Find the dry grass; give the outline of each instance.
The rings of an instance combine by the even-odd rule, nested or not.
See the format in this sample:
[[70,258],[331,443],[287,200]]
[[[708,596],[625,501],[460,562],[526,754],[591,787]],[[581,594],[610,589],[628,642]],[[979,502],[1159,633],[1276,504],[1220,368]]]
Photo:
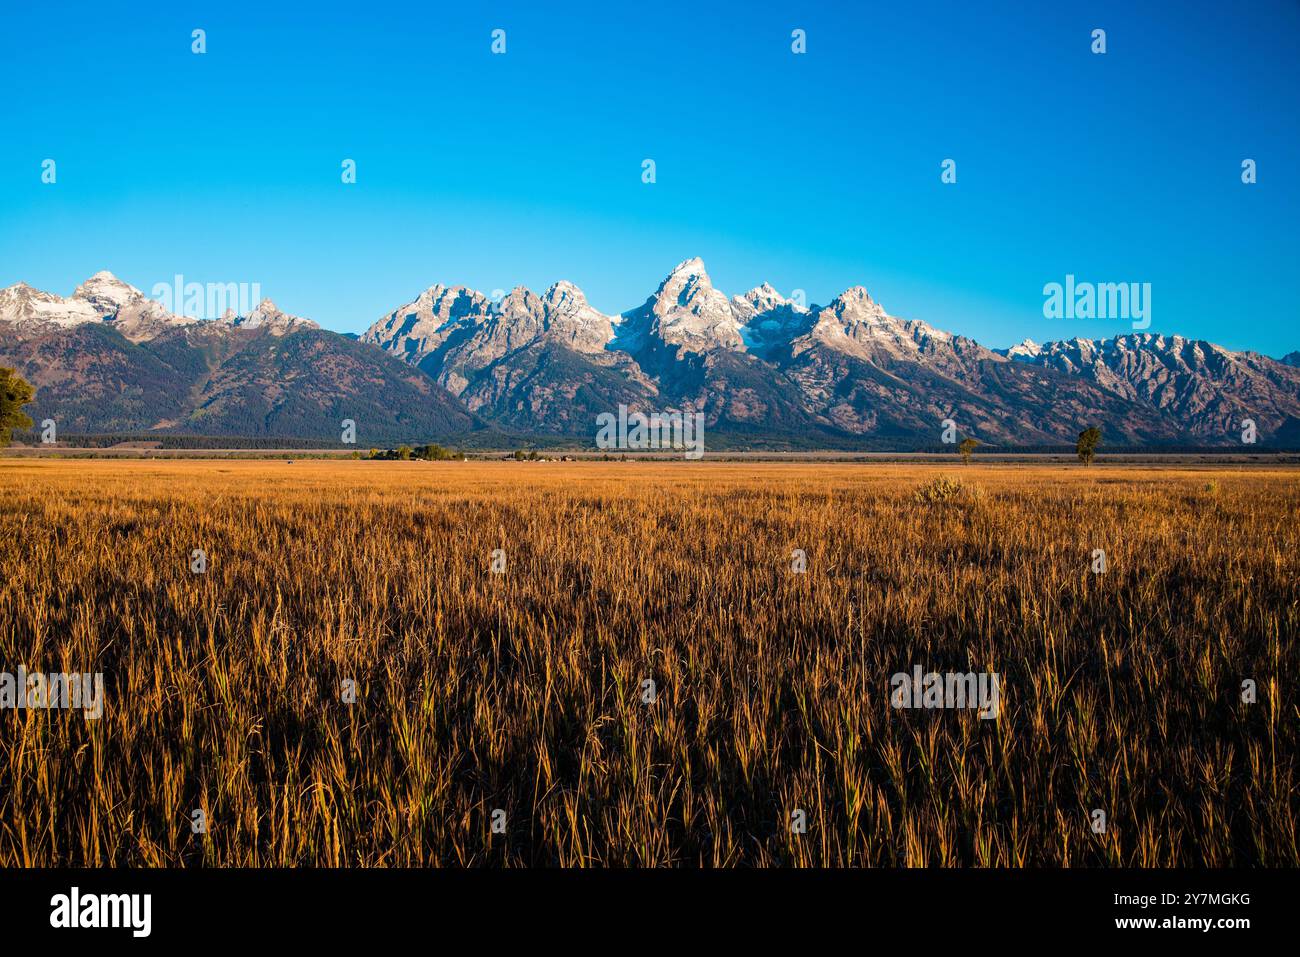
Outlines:
[[[0,668],[105,672],[107,707],[98,723],[69,712],[0,711],[0,865],[1227,865],[1297,865],[1297,625],[1300,621],[1300,484],[1294,471],[819,465],[4,461],[0,470]],[[912,667],[1002,674],[1001,718],[982,722],[970,711],[892,711],[889,675]],[[958,475],[978,493],[918,504],[915,490],[940,474]],[[507,810],[507,834],[489,834],[491,809]],[[207,575],[188,571],[191,549],[208,552]],[[1090,573],[1091,549],[1106,549],[1108,573]],[[191,809],[206,810],[209,833],[191,834]],[[1107,810],[1107,833],[1090,832],[1090,809]],[[793,809],[807,810],[808,833],[789,833]],[[1242,679],[1258,681],[1258,703],[1240,702]],[[489,573],[494,548],[506,550],[506,574]],[[807,574],[790,572],[794,548],[807,551]],[[360,688],[355,705],[339,700],[348,677]],[[644,678],[657,682],[657,702],[641,703]]]

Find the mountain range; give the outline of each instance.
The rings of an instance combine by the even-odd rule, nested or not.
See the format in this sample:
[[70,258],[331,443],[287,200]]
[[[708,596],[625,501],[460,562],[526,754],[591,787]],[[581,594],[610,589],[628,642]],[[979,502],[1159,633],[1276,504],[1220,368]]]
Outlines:
[[540,435],[590,445],[598,415],[624,405],[639,411],[703,411],[707,432],[743,444],[836,448],[935,446],[947,418],[964,434],[997,446],[1060,445],[1091,425],[1101,425],[1108,445],[1240,445],[1244,419],[1255,422],[1260,446],[1300,445],[1300,351],[1278,360],[1197,340],[1146,333],[989,349],[968,338],[890,314],[861,287],[852,287],[823,307],[788,299],[766,284],[731,297],[715,288],[698,258],[679,263],[642,305],[616,316],[599,312],[573,283],[558,282],[541,294],[519,287],[495,301],[468,287],[435,285],[378,319],[358,338],[332,333],[265,300],[247,313],[203,321],[177,315],[107,272],[96,273],[66,299],[19,284],[0,291],[0,364],[13,366],[38,389],[32,418],[53,418],[65,433],[176,433],[332,440],[345,417],[357,422],[358,444]]
[[354,339],[320,329],[314,322],[283,313],[267,299],[242,317],[229,312],[219,320],[201,321],[168,313],[160,304],[106,272],[99,272],[65,299],[21,284],[0,290],[0,364],[12,366],[36,388],[35,402],[25,411],[37,422],[53,418],[61,433],[170,433],[291,438],[341,436],[341,421],[349,417],[358,423],[358,442],[400,440],[409,434],[449,436],[485,429],[486,425],[423,373]]

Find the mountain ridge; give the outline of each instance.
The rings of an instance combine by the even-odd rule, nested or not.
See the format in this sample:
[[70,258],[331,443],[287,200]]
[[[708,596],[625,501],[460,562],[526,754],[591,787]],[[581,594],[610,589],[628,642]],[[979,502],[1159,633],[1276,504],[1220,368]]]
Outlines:
[[267,298],[242,316],[229,309],[220,319],[202,320],[175,315],[110,273],[100,271],[66,299],[19,284],[0,291],[0,364],[12,366],[37,389],[29,413],[36,422],[51,417],[63,433],[183,433],[256,437],[313,438],[342,437],[344,419],[355,421],[358,444],[403,440],[411,433],[436,438],[483,432],[489,427],[417,370],[354,339],[322,329],[312,321],[284,313]]
[[[230,309],[217,320],[179,316],[106,271],[94,274],[65,299],[20,283],[0,291],[0,362],[16,365],[38,387],[38,397],[89,431],[252,429],[255,435],[318,431],[346,404],[365,408],[384,437],[437,428],[437,438],[489,428],[575,439],[593,435],[596,416],[624,404],[636,409],[700,411],[712,432],[833,447],[838,443],[936,443],[945,419],[989,445],[1034,445],[1067,442],[1086,426],[1101,423],[1110,443],[1232,445],[1246,420],[1254,421],[1262,444],[1300,430],[1300,351],[1278,360],[1180,336],[1141,332],[1094,340],[1080,337],[994,349],[922,321],[893,316],[861,286],[852,286],[821,307],[786,297],[766,282],[733,297],[714,287],[701,258],[690,257],[676,265],[642,304],[617,315],[596,310],[577,285],[561,279],[539,294],[521,285],[494,299],[466,286],[436,283],[378,318],[360,336],[338,335],[264,300],[242,317]],[[383,395],[382,409],[367,404],[367,389]]]
[[[797,304],[766,282],[730,299],[714,287],[701,259],[694,257],[679,262],[642,305],[612,316],[592,309],[580,367],[596,363],[624,374],[627,403],[667,405],[704,412],[712,429],[807,433],[831,443],[837,438],[934,436],[942,419],[957,416],[963,429],[984,441],[1007,444],[1068,441],[1098,417],[1111,421],[1110,437],[1125,443],[1231,443],[1243,419],[1255,416],[1262,437],[1289,433],[1300,420],[1300,364],[1232,350],[1205,341],[1146,333],[1096,340],[1074,337],[1038,345],[1029,340],[1007,349],[994,349],[924,322],[890,315],[862,286],[851,286],[825,306]],[[510,295],[522,316],[465,286],[457,288],[462,309],[438,329],[458,342],[447,351],[396,328],[404,322],[427,328],[419,297],[370,325],[361,338],[417,364],[474,409],[490,416],[505,416],[517,427],[539,432],[567,432],[570,422],[545,418],[527,387],[514,388],[511,370],[536,344],[548,321],[517,288]],[[491,361],[459,362],[468,353]]]

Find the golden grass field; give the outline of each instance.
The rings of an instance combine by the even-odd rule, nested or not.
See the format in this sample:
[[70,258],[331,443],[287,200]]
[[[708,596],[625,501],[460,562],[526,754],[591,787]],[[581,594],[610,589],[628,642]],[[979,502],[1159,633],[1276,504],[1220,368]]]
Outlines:
[[[1296,833],[1300,564],[1300,472],[1280,469],[781,464],[13,461],[0,461],[0,670],[103,671],[107,704],[98,722],[75,711],[0,711],[0,865],[267,866],[535,865],[1204,866],[1300,864]],[[889,707],[889,677],[918,663],[927,670],[998,671],[1003,684],[997,721],[964,710],[906,711]],[[918,503],[915,489],[940,474],[963,478],[969,489],[948,502]],[[208,554],[206,575],[189,571],[194,548]],[[1107,573],[1092,574],[1092,549],[1106,549]],[[790,833],[793,810],[806,811],[807,833]],[[791,572],[794,548],[807,551],[807,573]],[[1242,680],[1257,681],[1258,701],[1241,701]],[[492,810],[505,810],[505,834],[491,834]],[[192,834],[193,809],[205,811],[208,832]],[[1090,829],[1093,808],[1107,813],[1105,834]],[[496,548],[507,556],[503,575],[489,569]],[[356,703],[342,701],[345,679],[357,682]],[[644,679],[656,682],[655,703],[642,703]]]

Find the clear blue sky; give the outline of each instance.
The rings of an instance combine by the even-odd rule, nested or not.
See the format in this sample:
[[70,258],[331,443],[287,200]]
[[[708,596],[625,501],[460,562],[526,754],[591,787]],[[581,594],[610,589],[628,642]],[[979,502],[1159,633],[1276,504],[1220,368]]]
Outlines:
[[[21,280],[63,294],[103,267],[146,291],[178,272],[197,282],[255,282],[285,310],[354,332],[439,280],[490,290],[571,279],[608,313],[638,305],[678,260],[701,255],[718,287],[734,294],[765,281],[821,303],[860,283],[892,312],[972,336],[989,345],[1128,332],[1128,322],[1044,319],[1042,286],[1072,273],[1082,280],[1152,282],[1152,331],[1175,332],[1276,355],[1300,348],[1300,66],[1300,5],[1291,0],[1143,2],[639,3],[318,3],[289,6],[238,1],[206,4],[6,4],[0,36],[0,286]],[[1242,159],[1258,161],[1258,185],[1240,184]],[[791,29],[807,30],[807,54],[790,53]],[[340,183],[342,159],[357,160],[358,184]],[[1108,53],[1090,53],[1090,32],[1106,28]],[[958,184],[940,184],[943,159],[957,160]],[[57,160],[57,185],[39,182],[44,158]],[[190,53],[192,29],[207,30],[207,54]],[[490,32],[507,30],[507,54],[492,55]],[[656,160],[658,183],[641,184],[642,159]]]

